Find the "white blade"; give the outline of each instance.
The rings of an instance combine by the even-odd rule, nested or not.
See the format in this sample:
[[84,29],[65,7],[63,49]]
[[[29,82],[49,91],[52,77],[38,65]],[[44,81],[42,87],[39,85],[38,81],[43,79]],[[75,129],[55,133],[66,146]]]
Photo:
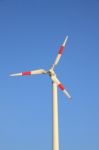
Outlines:
[[71,96],[70,95],[61,83],[57,78],[56,76],[51,76],[52,81],[56,83],[57,85],[63,92],[70,100],[71,98]]
[[67,35],[63,43],[60,48],[57,56],[53,65],[52,64],[52,69],[54,69],[54,68],[58,63],[61,57],[64,50],[65,46],[67,42],[68,37]]
[[29,71],[18,73],[12,74],[9,76],[20,76],[31,75],[42,74],[46,74],[48,72],[42,69],[40,69],[38,70]]

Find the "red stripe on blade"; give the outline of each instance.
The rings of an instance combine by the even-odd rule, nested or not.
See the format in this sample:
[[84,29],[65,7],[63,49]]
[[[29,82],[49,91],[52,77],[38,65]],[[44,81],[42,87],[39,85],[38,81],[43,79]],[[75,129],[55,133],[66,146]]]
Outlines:
[[59,85],[58,83],[58,87],[63,91],[64,90],[64,86],[60,83]]
[[31,75],[31,72],[29,71],[27,72],[22,72],[22,76],[27,75]]
[[64,46],[61,46],[58,54],[62,54],[64,49]]

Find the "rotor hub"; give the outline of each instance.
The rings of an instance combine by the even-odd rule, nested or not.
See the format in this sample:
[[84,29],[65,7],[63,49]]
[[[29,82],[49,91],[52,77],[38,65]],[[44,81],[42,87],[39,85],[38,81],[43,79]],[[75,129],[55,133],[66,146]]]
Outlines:
[[50,69],[48,72],[49,76],[55,76],[56,75],[54,71],[55,70]]

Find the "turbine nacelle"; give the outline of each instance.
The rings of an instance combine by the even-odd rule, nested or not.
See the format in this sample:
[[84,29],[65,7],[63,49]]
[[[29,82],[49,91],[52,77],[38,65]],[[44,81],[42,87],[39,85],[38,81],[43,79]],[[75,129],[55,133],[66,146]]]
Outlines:
[[48,71],[48,75],[51,77],[52,76],[56,76],[56,75],[53,69],[51,69]]

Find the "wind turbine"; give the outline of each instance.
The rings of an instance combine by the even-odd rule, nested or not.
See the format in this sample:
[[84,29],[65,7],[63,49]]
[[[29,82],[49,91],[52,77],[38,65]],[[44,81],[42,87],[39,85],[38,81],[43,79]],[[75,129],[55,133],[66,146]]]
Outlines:
[[53,117],[52,121],[53,123],[53,127],[52,131],[54,132],[52,134],[53,138],[52,136],[53,144],[52,142],[53,148],[53,150],[59,150],[59,135],[58,131],[59,133],[58,128],[58,100],[57,91],[57,87],[59,87],[67,97],[69,99],[71,99],[71,96],[70,95],[59,80],[58,79],[55,72],[54,71],[55,67],[58,63],[61,57],[64,50],[65,46],[67,42],[68,37],[67,35],[63,43],[60,47],[59,51],[54,63],[48,71],[47,71],[43,69],[29,71],[18,73],[12,74],[9,76],[20,76],[31,75],[44,74],[48,74],[50,77],[52,81],[52,87],[53,91],[52,89],[53,95],[52,93],[53,97]]

